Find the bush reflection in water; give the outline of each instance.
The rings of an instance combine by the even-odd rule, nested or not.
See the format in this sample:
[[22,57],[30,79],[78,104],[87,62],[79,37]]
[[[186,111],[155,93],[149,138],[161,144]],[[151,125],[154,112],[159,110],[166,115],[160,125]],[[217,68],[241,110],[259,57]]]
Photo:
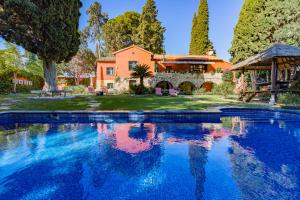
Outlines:
[[300,199],[299,193],[300,177],[300,127],[299,122],[291,122],[283,120],[254,120],[249,118],[231,117],[225,117],[218,123],[113,123],[67,124],[12,124],[1,126],[0,141],[0,199],[147,199],[151,198],[158,199],[269,199]]

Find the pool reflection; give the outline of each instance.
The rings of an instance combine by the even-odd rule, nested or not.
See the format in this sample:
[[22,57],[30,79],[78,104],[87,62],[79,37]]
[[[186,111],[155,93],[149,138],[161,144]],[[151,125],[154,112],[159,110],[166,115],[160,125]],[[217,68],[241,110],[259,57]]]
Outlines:
[[0,199],[140,199],[258,199],[300,199],[299,193],[300,189],[300,127],[298,122],[291,122],[276,120],[261,121],[238,117],[223,117],[220,123],[112,123],[70,124],[14,124],[0,127]]

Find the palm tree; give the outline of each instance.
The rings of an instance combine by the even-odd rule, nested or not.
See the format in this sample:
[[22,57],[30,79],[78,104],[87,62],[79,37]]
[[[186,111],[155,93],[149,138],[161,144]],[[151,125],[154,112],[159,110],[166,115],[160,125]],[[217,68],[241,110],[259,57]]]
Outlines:
[[[153,74],[150,70],[150,66],[149,66],[145,64],[141,65],[137,65],[134,70],[131,74],[131,77],[134,78],[139,78],[140,80],[140,84],[138,90],[143,91],[144,89],[144,78],[149,78],[153,76]],[[141,92],[136,92],[139,93],[143,93]]]

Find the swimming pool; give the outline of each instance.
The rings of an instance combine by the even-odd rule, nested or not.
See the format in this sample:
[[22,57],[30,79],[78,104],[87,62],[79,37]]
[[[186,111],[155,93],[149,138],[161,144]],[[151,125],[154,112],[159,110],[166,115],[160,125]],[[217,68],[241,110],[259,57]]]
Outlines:
[[186,112],[112,113],[8,113],[0,114],[0,199],[57,199],[182,199],[271,199],[300,199],[300,114],[296,112],[276,111],[261,109],[224,109],[223,112],[209,113]]

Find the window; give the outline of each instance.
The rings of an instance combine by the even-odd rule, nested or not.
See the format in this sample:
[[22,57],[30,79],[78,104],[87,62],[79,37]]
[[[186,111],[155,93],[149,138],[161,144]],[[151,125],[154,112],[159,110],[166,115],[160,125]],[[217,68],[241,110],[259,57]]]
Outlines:
[[112,83],[107,83],[107,89],[113,89],[114,88],[114,84]]
[[207,71],[207,66],[205,65],[191,65],[191,69],[190,70],[193,74],[193,72],[200,73],[206,73]]
[[172,71],[172,67],[170,66],[166,66],[166,72],[170,73]]
[[138,63],[136,62],[138,61],[129,61],[129,71],[133,71],[136,67]]
[[112,67],[107,67],[106,70],[106,74],[110,76],[114,75],[114,68]]

